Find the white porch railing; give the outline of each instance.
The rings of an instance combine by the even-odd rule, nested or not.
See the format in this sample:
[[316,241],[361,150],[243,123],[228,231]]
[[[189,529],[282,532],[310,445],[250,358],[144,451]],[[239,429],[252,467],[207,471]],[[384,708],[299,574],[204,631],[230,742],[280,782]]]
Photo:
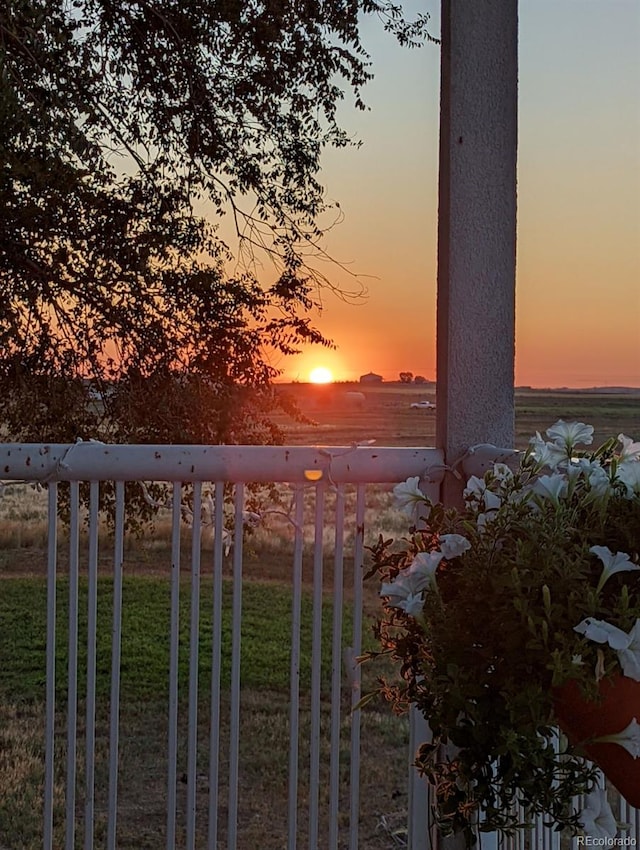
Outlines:
[[[153,848],[255,850],[243,843],[240,801],[252,790],[241,787],[241,762],[243,575],[243,527],[246,522],[244,486],[252,482],[281,482],[292,486],[291,603],[287,825],[279,845],[290,850],[369,850],[360,837],[360,713],[345,704],[345,677],[349,681],[351,707],[360,699],[360,668],[350,661],[361,653],[363,600],[362,571],[366,530],[375,538],[377,527],[365,528],[366,484],[399,482],[415,474],[434,499],[444,470],[442,454],[434,449],[353,447],[345,448],[202,446],[116,446],[90,442],[71,445],[0,445],[0,479],[48,484],[48,517],[45,758],[42,845],[46,850],[104,847],[115,850],[118,846],[121,709],[120,702],[125,552],[125,481],[160,481],[169,482],[171,526],[170,554],[165,565],[169,580],[170,610],[166,749],[159,770],[166,774],[166,816]],[[97,770],[98,640],[100,492],[103,482],[114,482],[114,536],[111,573],[113,605],[111,629],[107,767],[104,776]],[[56,640],[62,549],[59,533],[59,483],[68,482],[69,528],[64,587],[68,578],[67,681],[63,732],[56,704]],[[410,766],[415,748],[428,732],[421,718],[413,717],[407,760],[409,785],[406,831],[396,846],[425,850],[432,845],[426,787]],[[189,485],[190,553],[189,585],[188,682],[186,701],[179,698],[181,552],[185,552],[185,485]],[[334,525],[330,681],[326,689],[321,677],[325,551],[324,531],[329,519]],[[304,564],[311,567],[311,667],[307,723],[301,724],[301,642]],[[202,568],[212,566],[211,685],[203,701],[200,675]],[[223,566],[227,546],[231,545],[231,684],[223,687]],[[506,850],[561,850],[560,837],[540,821],[534,828],[503,844]],[[617,816],[629,825],[628,838],[640,839],[640,814],[621,802]],[[223,514],[225,485],[233,485],[232,524]],[[207,736],[206,805],[202,793],[202,734]],[[347,493],[351,496],[355,534],[346,536]],[[56,813],[56,789],[63,776],[63,811]],[[351,609],[351,633],[345,642],[343,612]],[[353,562],[352,586],[345,586],[345,559]],[[88,482],[89,504],[85,512],[80,497],[82,482]],[[482,835],[482,847],[491,850],[499,844],[494,836]],[[213,535],[212,553],[202,553],[204,533]],[[79,675],[79,654],[86,654],[86,682]],[[345,722],[349,727],[348,756],[340,737]],[[86,632],[79,626],[86,585]],[[230,727],[224,753],[221,748],[222,722]],[[301,793],[300,763],[306,763],[305,792]],[[324,700],[329,705],[327,724],[320,708]],[[327,510],[327,494],[334,493],[330,517]],[[210,714],[203,722],[203,703]],[[179,771],[183,752],[186,771]],[[177,793],[183,779],[186,794]]]
[[[165,763],[157,768],[166,771],[166,825],[154,848],[243,848],[239,820],[239,800],[252,789],[241,788],[240,738],[242,694],[240,673],[243,581],[243,525],[245,521],[245,485],[251,482],[283,482],[292,486],[292,585],[290,647],[288,797],[287,829],[280,846],[356,850],[359,844],[360,711],[350,711],[343,699],[351,684],[350,707],[360,700],[360,667],[349,660],[361,655],[365,500],[366,484],[393,483],[418,474],[427,489],[436,487],[442,472],[442,454],[434,449],[156,446],[115,446],[89,442],[72,445],[0,445],[0,478],[7,481],[45,482],[48,486],[48,573],[46,663],[46,702],[43,843],[45,850],[57,850],[63,816],[65,850],[100,847],[116,850],[118,843],[121,655],[123,635],[123,576],[125,561],[125,481],[169,481],[171,522],[170,579],[169,688]],[[98,665],[99,539],[101,482],[114,482],[113,602],[108,727],[108,770],[101,780],[97,770]],[[56,640],[62,549],[59,537],[59,483],[68,481],[68,606],[66,724],[63,737],[64,767],[61,763],[60,719],[56,704]],[[211,687],[208,696],[209,717],[203,724],[199,674],[202,546],[205,524],[213,534],[212,581]],[[182,722],[179,686],[181,554],[184,549],[185,484],[189,486],[190,540],[190,591],[189,662],[186,730]],[[335,492],[332,522],[334,526],[330,686],[325,695],[321,678],[324,533],[326,522],[326,496]],[[310,718],[304,736],[300,721],[302,576],[306,532],[312,563]],[[222,668],[223,561],[232,542],[231,660],[230,687],[223,695]],[[407,841],[414,850],[427,847],[425,785],[414,776]],[[208,725],[208,803],[202,805],[202,726]],[[345,539],[346,491],[355,496],[355,536]],[[225,484],[233,486],[233,526],[223,514]],[[348,647],[343,645],[343,612],[348,604],[353,611]],[[306,799],[300,798],[299,766],[302,754],[308,770]],[[64,775],[64,815],[55,814],[56,786]],[[353,587],[344,588],[344,558],[353,559]],[[102,818],[103,798],[107,806],[105,836],[98,836],[97,808]],[[313,495],[312,517],[305,530],[304,495]],[[221,724],[229,725],[225,762],[221,755]],[[341,753],[341,731],[349,724],[349,754]],[[89,508],[82,507],[81,482],[89,482]],[[79,658],[86,653],[86,680],[79,674]],[[323,700],[330,705],[327,731],[321,710]],[[180,775],[179,753],[186,749],[184,777]],[[86,592],[86,631],[79,627]],[[181,777],[186,786],[186,800],[179,793]],[[299,816],[303,810],[306,835],[302,835]],[[229,714],[222,718],[223,697]],[[325,765],[328,735],[329,765]],[[227,799],[218,793],[222,783]]]

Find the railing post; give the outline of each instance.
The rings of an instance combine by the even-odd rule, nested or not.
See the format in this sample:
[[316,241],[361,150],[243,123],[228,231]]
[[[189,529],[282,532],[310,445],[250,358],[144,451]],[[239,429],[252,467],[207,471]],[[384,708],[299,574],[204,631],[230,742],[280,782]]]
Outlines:
[[[409,820],[407,850],[428,850],[431,846],[429,832],[430,798],[429,786],[411,763],[409,768],[408,807],[408,816]],[[415,754],[421,744],[431,739],[431,732],[427,722],[421,712],[412,706],[409,717],[409,750],[411,754]]]
[[[515,441],[514,412],[515,291],[518,28],[518,0],[441,0],[441,86],[439,176],[436,446],[444,451],[445,463],[453,465],[475,444],[489,443],[509,448]],[[448,474],[441,485],[441,501],[450,505],[461,503],[464,480]],[[421,849],[420,823],[410,822],[412,850]],[[441,849],[458,850],[464,847],[464,840],[458,836],[440,842]]]
[[[436,445],[444,450],[447,464],[455,461],[473,444],[486,443],[507,447],[514,443],[514,384],[517,104],[517,0],[442,0],[442,38],[438,249]],[[460,500],[461,482],[450,474],[443,483],[442,499],[451,503]]]

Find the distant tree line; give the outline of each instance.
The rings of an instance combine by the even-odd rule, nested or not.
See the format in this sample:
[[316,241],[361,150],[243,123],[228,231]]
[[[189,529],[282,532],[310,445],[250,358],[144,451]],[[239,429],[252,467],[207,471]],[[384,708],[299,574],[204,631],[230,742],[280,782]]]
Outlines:
[[399,373],[399,378],[402,383],[408,384],[412,383],[419,384],[423,384],[428,383],[427,378],[421,375],[415,375],[411,372],[404,371]]

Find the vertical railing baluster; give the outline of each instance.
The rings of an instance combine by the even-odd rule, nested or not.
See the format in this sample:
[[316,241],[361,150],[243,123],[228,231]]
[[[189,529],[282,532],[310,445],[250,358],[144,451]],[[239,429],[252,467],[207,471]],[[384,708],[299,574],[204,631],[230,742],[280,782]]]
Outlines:
[[[515,850],[515,848],[510,837],[501,836],[496,832],[487,833],[476,831],[477,843],[479,850]],[[426,846],[430,846],[428,843]],[[510,842],[506,844],[505,842]]]
[[343,594],[344,545],[344,485],[338,485],[336,489],[335,518],[334,581],[332,644],[332,656],[330,758],[330,773],[329,788],[330,798],[329,821],[329,850],[337,850],[338,846],[340,746],[342,647]]
[[196,836],[197,749],[198,739],[198,686],[200,587],[201,537],[202,521],[202,482],[193,482],[193,512],[192,535],[190,626],[190,657],[189,682],[187,783],[187,850],[195,850]]
[[353,586],[354,590],[353,611],[352,663],[351,678],[352,687],[351,702],[352,711],[351,718],[350,775],[350,829],[349,850],[357,850],[359,837],[360,779],[360,711],[354,709],[360,700],[361,686],[361,669],[357,659],[362,653],[363,589],[364,531],[365,503],[365,487],[360,483],[356,489],[356,527],[354,545],[354,565]]
[[298,770],[299,736],[300,649],[301,610],[302,596],[303,534],[304,512],[304,490],[302,485],[296,485],[294,489],[294,515],[295,529],[293,566],[290,673],[290,700],[289,733],[290,742],[289,757],[288,834],[288,850],[295,850],[297,841]]
[[67,772],[66,795],[66,850],[74,850],[75,842],[76,763],[77,747],[77,700],[78,660],[78,606],[79,580],[79,483],[74,481],[70,485],[70,528],[69,551],[69,596],[68,619],[68,690],[67,713]]
[[319,822],[320,754],[321,718],[321,686],[322,640],[323,576],[323,539],[326,484],[321,481],[316,487],[314,539],[313,578],[312,649],[311,662],[311,710],[310,755],[309,812],[309,850],[318,850]]
[[209,831],[208,844],[209,850],[217,850],[219,779],[221,665],[222,627],[222,599],[223,585],[222,578],[224,547],[224,482],[216,482],[214,492],[214,548],[212,606],[212,647],[211,680],[209,787]]
[[114,542],[112,630],[111,667],[109,732],[109,768],[107,824],[107,850],[116,850],[118,789],[119,733],[122,619],[125,507],[125,482],[119,481],[114,483],[115,489],[115,517]]
[[58,491],[56,482],[49,482],[48,487],[48,549],[47,580],[47,631],[46,654],[46,698],[45,721],[45,765],[43,842],[44,850],[53,850],[53,816],[54,794],[55,742],[56,680],[55,653],[56,643],[56,596],[57,592],[56,579],[57,555],[57,501]]
[[170,630],[169,693],[168,732],[167,823],[166,850],[175,850],[176,834],[177,792],[178,686],[180,606],[180,569],[181,547],[181,508],[182,488],[180,482],[174,482],[172,492],[171,571]]
[[98,560],[99,508],[99,483],[93,480],[90,485],[88,585],[87,604],[87,670],[86,693],[85,750],[85,795],[84,818],[84,850],[92,850],[94,834],[95,786],[95,736],[96,714],[96,655],[97,631]]
[[229,762],[229,797],[228,820],[228,837],[227,846],[228,850],[236,850],[237,844],[238,790],[239,768],[240,703],[241,635],[242,595],[243,525],[244,486],[236,483],[234,506],[233,560],[232,647],[230,725]]
[[424,716],[415,706],[411,706],[409,713],[409,746],[408,787],[408,850],[426,850],[431,844],[428,829],[429,806],[428,787],[425,779],[420,776],[414,765],[415,755],[420,745],[430,739],[431,733],[429,726]]

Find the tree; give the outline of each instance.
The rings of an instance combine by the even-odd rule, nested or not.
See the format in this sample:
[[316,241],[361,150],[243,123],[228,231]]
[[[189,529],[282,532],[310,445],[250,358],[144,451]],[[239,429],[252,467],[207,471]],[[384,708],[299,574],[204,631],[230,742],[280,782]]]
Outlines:
[[[318,176],[322,150],[351,143],[337,122],[336,109],[347,88],[362,109],[361,90],[372,74],[358,33],[361,14],[377,14],[404,44],[415,45],[426,37],[426,16],[408,24],[391,0],[362,0],[346,5],[336,0],[101,0],[8,0],[0,12],[0,281],[4,298],[0,307],[0,376],[5,434],[16,440],[70,440],[88,436],[134,441],[208,442],[271,441],[279,437],[269,415],[282,401],[270,384],[276,373],[269,355],[292,353],[301,342],[329,343],[308,319],[324,280],[307,261],[322,235],[319,219],[329,211]],[[217,219],[227,212],[234,221],[242,263],[230,274],[232,253],[217,231]],[[255,260],[259,249],[274,261],[270,281],[258,283]],[[89,391],[100,391],[100,404],[87,404]]]
[[400,371],[399,376],[401,382],[407,384],[411,383],[413,380],[413,373],[411,372],[401,372]]

